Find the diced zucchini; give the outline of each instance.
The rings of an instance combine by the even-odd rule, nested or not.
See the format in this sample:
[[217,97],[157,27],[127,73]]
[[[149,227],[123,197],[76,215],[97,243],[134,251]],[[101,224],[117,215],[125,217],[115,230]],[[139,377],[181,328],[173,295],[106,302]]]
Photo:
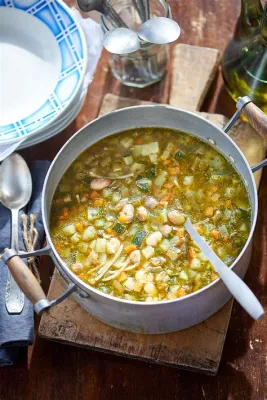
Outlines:
[[144,192],[150,193],[151,191],[152,183],[149,179],[145,178],[141,178],[141,179],[136,180],[136,184],[138,188]]
[[126,227],[118,222],[113,226],[113,231],[114,231],[119,234],[122,234],[126,228]]
[[105,253],[106,251],[106,239],[104,238],[98,238],[96,241],[96,248],[95,248],[98,253]]
[[148,156],[151,154],[155,154],[159,152],[159,149],[158,142],[152,142],[152,143],[141,145],[137,145],[133,146],[133,155],[136,157],[144,156]]
[[80,235],[76,232],[75,234],[70,237],[70,241],[74,244],[77,244],[80,240]]
[[194,178],[193,176],[185,176],[184,179],[183,184],[186,186],[192,185]]
[[166,171],[161,171],[159,175],[158,175],[154,181],[154,184],[159,187],[161,187],[164,183],[166,179],[167,173]]
[[133,157],[131,156],[125,156],[127,157],[123,157],[123,159],[126,165],[131,165],[133,162]]
[[149,154],[152,154],[159,153],[159,147],[158,142],[153,142],[147,145],[149,148]]
[[147,167],[146,170],[146,177],[149,179],[154,179],[156,177],[156,173],[155,166],[153,165],[151,165]]
[[63,232],[66,237],[69,237],[73,235],[76,231],[75,225],[74,224],[71,224],[64,226],[62,229]]
[[91,221],[92,221],[98,218],[99,216],[99,209],[95,208],[90,208],[92,207],[88,208],[88,220]]
[[86,242],[87,242],[93,239],[96,235],[96,231],[94,227],[92,226],[88,226],[84,231],[82,235],[82,240]]
[[179,275],[179,278],[183,280],[187,280],[186,281],[188,280],[188,276],[186,272],[183,270],[182,270]]
[[163,224],[167,222],[168,220],[167,214],[167,210],[166,209],[162,209],[159,214],[158,217]]
[[188,277],[190,278],[194,278],[195,277],[197,273],[193,270],[189,269],[187,273]]
[[132,243],[136,245],[138,247],[140,247],[142,243],[148,232],[144,230],[142,231],[138,231],[135,235],[132,241]]
[[175,154],[175,158],[178,159],[183,158],[185,154],[181,151],[179,149]]
[[131,167],[131,171],[134,173],[139,173],[144,171],[145,169],[145,165],[140,163],[136,163],[138,162],[134,163]]
[[168,239],[163,239],[163,241],[161,242],[159,246],[161,250],[163,250],[165,252],[169,249],[170,245],[170,243]]
[[120,142],[125,148],[130,148],[132,146],[133,142],[133,138],[125,137],[126,138],[122,138]]
[[114,192],[112,196],[112,202],[117,203],[119,200],[120,202],[121,196],[122,195],[118,192]]
[[179,255],[181,252],[181,250],[177,248],[173,247],[169,247],[167,251],[167,255],[172,261],[176,261],[177,260]]
[[152,246],[149,246],[145,247],[142,251],[142,253],[147,260],[151,258],[154,254],[154,248]]
[[103,228],[106,222],[106,219],[104,218],[100,218],[102,219],[97,219],[94,224],[95,224],[95,227],[98,228]]

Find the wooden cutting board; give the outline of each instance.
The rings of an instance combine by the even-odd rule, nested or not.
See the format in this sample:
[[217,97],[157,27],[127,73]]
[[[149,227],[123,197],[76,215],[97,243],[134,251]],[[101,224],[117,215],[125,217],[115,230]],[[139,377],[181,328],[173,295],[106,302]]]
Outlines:
[[[42,316],[38,334],[46,339],[129,357],[151,362],[159,363],[214,375],[218,369],[231,313],[232,301],[228,302],[224,307],[209,319],[193,327],[180,332],[158,335],[142,335],[118,330],[99,321],[83,310],[72,298],[69,298]],[[198,110],[203,100],[218,66],[219,55],[217,50],[185,45],[177,45],[174,50],[174,58],[171,91],[172,106],[187,108],[185,104],[193,105],[176,93],[184,82],[182,87],[186,87],[185,80],[189,79],[188,70],[198,63],[198,59],[201,54],[202,61],[198,68],[198,72],[188,84],[188,96],[191,96],[193,85],[197,88],[194,94],[194,107]],[[247,123],[239,121],[229,134],[234,139],[246,156],[252,166],[263,159],[265,155],[265,144],[263,140]],[[123,98],[107,93],[103,100],[99,115],[121,108],[130,106],[150,103],[133,99]],[[49,299],[56,299],[65,288],[63,280],[56,271],[52,279],[48,295]],[[210,120],[221,127],[227,122],[227,118],[219,114],[199,113],[204,117]],[[178,62],[183,56],[186,53],[186,61]],[[260,181],[260,173],[257,173],[257,186]],[[181,66],[177,75],[177,65]]]

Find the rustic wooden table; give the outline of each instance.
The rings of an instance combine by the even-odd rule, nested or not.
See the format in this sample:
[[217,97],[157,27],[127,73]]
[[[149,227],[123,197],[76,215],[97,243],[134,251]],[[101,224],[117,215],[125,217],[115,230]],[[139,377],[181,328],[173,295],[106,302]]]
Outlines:
[[[62,345],[49,342],[36,337],[35,344],[16,366],[0,368],[0,400],[26,399],[31,400],[56,400],[71,399],[76,400],[124,399],[161,400],[165,399],[192,400],[263,400],[267,398],[267,319],[254,323],[239,306],[235,304],[226,341],[219,373],[216,377],[203,376],[171,368],[164,367]],[[240,8],[240,0],[214,0],[210,1],[200,0],[170,0],[174,18],[178,20],[182,29],[181,42],[218,48],[222,51],[232,35]],[[82,126],[96,117],[104,95],[109,92],[124,96],[159,102],[168,102],[169,74],[163,82],[144,90],[130,89],[122,86],[112,76],[107,65],[107,54],[103,54],[93,81],[89,88],[87,99],[78,117],[65,131],[48,141],[23,151],[23,155],[29,163],[36,159],[52,159],[65,141]],[[245,280],[263,303],[267,307],[267,244],[267,219],[265,211],[267,192],[267,170],[263,175],[259,194],[259,203],[260,209],[253,250],[252,260]],[[208,99],[202,110],[230,115],[235,107],[222,87],[222,78],[218,76],[210,91]],[[43,283],[47,290],[53,267],[49,259],[43,258],[40,265]]]

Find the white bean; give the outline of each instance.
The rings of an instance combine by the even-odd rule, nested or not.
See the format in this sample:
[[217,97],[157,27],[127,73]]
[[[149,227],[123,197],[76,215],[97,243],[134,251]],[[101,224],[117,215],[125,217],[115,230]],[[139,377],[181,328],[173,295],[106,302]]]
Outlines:
[[149,235],[146,239],[146,244],[153,247],[157,245],[161,240],[162,239],[162,235],[161,232],[157,231]]
[[137,208],[137,218],[141,221],[146,221],[148,213],[147,212],[146,208],[142,206],[141,206]]
[[145,205],[148,209],[152,210],[153,209],[157,206],[158,202],[155,198],[150,196],[151,197],[147,197],[145,201]]
[[80,262],[76,262],[78,263],[74,263],[71,267],[71,269],[74,271],[72,272],[79,273],[83,271],[83,264]]
[[160,232],[161,232],[163,236],[167,236],[171,233],[172,229],[172,227],[168,225],[164,225],[160,228]]
[[132,264],[139,263],[141,259],[141,254],[140,250],[135,250],[132,252],[131,253],[129,257],[130,261]]
[[124,216],[125,217],[125,221],[124,222],[128,224],[132,222],[134,215],[134,208],[132,204],[125,204],[123,207],[122,211],[120,212],[120,216]]
[[150,283],[148,283],[144,286],[144,290],[147,294],[151,294],[152,295],[157,293],[157,290],[154,284],[149,282]]
[[92,180],[90,185],[91,189],[98,191],[99,191],[110,186],[111,182],[111,180],[104,178],[97,178],[99,179],[94,179]]
[[185,217],[179,212],[175,210],[168,212],[168,217],[171,222],[175,225],[182,225],[185,221]]

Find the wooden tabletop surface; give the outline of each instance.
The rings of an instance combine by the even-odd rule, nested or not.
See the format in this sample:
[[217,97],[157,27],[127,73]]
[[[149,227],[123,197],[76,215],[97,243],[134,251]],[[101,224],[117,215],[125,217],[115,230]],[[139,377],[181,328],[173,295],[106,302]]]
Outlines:
[[[191,400],[267,400],[267,318],[255,323],[239,306],[235,303],[220,368],[217,377],[210,377],[161,366],[147,364],[141,362],[49,342],[37,337],[34,345],[16,366],[0,368],[0,400],[26,399],[31,400],[103,400],[109,399],[160,400],[166,399]],[[170,0],[174,18],[180,23],[182,30],[181,42],[191,44],[217,48],[222,51],[233,34],[236,21],[240,11],[240,0]],[[161,82],[143,90],[124,87],[113,78],[108,67],[108,58],[105,52],[100,60],[94,79],[89,88],[86,101],[78,117],[67,129],[56,137],[22,152],[28,163],[36,159],[52,159],[68,138],[80,128],[97,116],[104,95],[109,92],[124,96],[159,102],[168,102],[169,75]],[[267,215],[265,211],[267,206],[267,170],[263,175],[259,194],[259,216],[254,241],[252,260],[245,280],[257,295],[263,305],[267,306]],[[217,112],[230,116],[235,107],[222,86],[222,80],[219,74],[209,93],[208,100],[203,108],[204,111]],[[43,257],[40,267],[44,286],[47,291],[53,268],[50,260]]]

